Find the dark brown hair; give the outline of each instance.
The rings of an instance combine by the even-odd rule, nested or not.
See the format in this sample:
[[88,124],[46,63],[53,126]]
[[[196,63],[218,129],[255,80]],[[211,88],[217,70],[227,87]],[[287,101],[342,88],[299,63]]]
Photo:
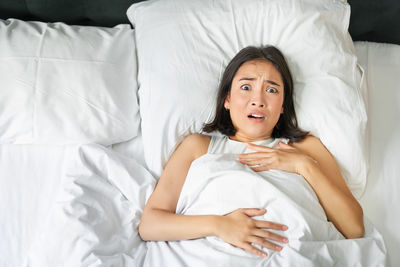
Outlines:
[[225,70],[220,83],[219,88],[215,117],[213,121],[204,125],[203,131],[209,133],[216,130],[228,136],[234,136],[236,132],[231,120],[230,113],[224,107],[225,98],[230,92],[233,79],[237,71],[245,62],[253,60],[266,60],[273,64],[273,65],[281,75],[284,85],[284,93],[283,112],[273,130],[271,137],[276,138],[286,138],[293,142],[301,141],[308,133],[299,129],[295,112],[293,101],[293,80],[288,66],[282,53],[275,46],[267,46],[259,47],[249,46],[244,48],[230,61]]

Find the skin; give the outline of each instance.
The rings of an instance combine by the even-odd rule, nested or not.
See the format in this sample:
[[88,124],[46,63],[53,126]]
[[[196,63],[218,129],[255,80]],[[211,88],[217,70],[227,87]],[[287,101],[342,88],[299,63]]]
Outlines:
[[[230,111],[230,115],[234,126],[236,130],[236,135],[229,138],[237,141],[246,142],[250,142],[260,140],[264,140],[270,138],[272,132],[283,110],[284,91],[282,78],[280,74],[270,62],[263,60],[253,60],[245,63],[239,68],[232,82],[231,90],[225,100],[224,107]],[[258,112],[266,117],[262,122],[256,123],[248,118],[249,113]]]
[[[239,68],[232,82],[231,91],[224,103],[225,108],[229,109],[234,127],[237,131],[235,135],[229,138],[237,141],[246,142],[248,147],[255,152],[238,155],[240,161],[249,166],[255,171],[263,171],[271,169],[277,169],[297,173],[303,176],[315,191],[329,219],[346,238],[355,238],[362,237],[364,233],[363,214],[361,207],[348,188],[333,157],[317,137],[308,136],[300,142],[287,144],[279,143],[279,148],[275,149],[247,143],[253,141],[269,139],[273,129],[280,115],[284,111],[282,107],[284,90],[282,80],[279,73],[270,62],[261,60],[253,60],[245,63]],[[191,164],[194,160],[207,153],[210,137],[199,134],[188,135],[177,148],[169,160],[155,189],[144,209],[139,227],[139,233],[143,240],[162,240],[166,241],[191,239],[214,235],[231,244],[262,257],[267,257],[266,253],[254,247],[253,243],[279,252],[283,247],[269,241],[275,241],[282,244],[289,242],[285,237],[270,232],[269,229],[285,231],[287,227],[279,223],[253,219],[254,216],[260,216],[266,213],[266,209],[253,208],[239,209],[223,216],[211,215],[191,216],[175,214],[178,199]],[[264,119],[253,120],[248,117],[249,113],[255,113],[264,115]]]

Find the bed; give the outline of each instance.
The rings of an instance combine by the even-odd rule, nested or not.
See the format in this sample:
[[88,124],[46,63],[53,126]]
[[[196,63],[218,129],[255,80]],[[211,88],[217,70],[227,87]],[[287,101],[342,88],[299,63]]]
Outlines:
[[[200,266],[219,263],[220,255],[229,256],[225,266],[277,266],[282,263],[306,266],[400,266],[400,240],[398,204],[400,143],[400,93],[399,89],[400,47],[399,20],[399,4],[395,1],[386,1],[379,14],[371,11],[372,1],[318,1],[293,1],[253,0],[244,9],[240,1],[194,1],[174,0],[137,2],[120,0],[110,5],[107,1],[94,3],[77,1],[67,4],[62,1],[43,2],[3,1],[0,6],[0,131],[0,266]],[[143,243],[137,231],[141,213],[169,156],[186,134],[200,131],[203,123],[212,117],[216,84],[228,60],[243,46],[273,43],[283,50],[295,75],[297,92],[295,96],[300,125],[319,137],[335,156],[350,187],[361,203],[366,219],[367,238],[351,241],[313,243],[299,254],[283,254],[293,261],[286,261],[277,253],[273,260],[260,261],[213,238],[197,241]],[[360,19],[375,13],[371,20]],[[202,260],[201,255],[208,255],[208,260]],[[254,31],[246,31],[249,24]]]

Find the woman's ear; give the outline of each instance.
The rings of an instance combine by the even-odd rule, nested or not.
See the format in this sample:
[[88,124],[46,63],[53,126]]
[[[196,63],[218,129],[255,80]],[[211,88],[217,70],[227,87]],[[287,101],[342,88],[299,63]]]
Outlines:
[[228,94],[225,99],[224,104],[225,109],[228,110],[230,109],[230,101],[229,94]]

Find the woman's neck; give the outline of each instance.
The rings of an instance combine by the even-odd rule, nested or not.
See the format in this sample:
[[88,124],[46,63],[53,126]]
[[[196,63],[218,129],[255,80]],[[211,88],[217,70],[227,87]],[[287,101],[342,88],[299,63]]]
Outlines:
[[253,142],[259,141],[266,140],[272,137],[269,135],[264,137],[260,137],[252,138],[254,137],[243,136],[239,134],[235,134],[234,136],[229,136],[228,138],[235,141],[248,143]]

